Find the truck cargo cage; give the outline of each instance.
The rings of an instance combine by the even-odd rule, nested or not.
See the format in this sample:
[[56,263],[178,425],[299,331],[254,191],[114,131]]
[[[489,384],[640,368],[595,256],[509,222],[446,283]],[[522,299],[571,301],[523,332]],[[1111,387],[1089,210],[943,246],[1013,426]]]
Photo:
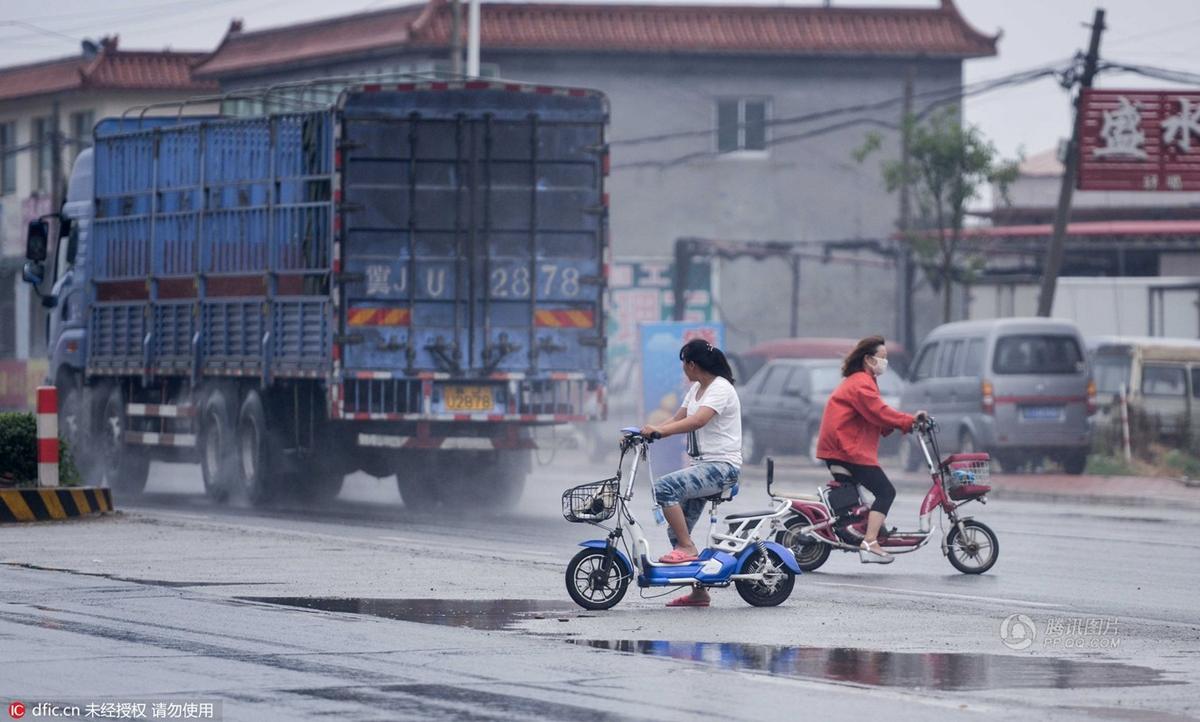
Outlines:
[[145,128],[130,130],[119,121],[106,121],[97,127],[96,163],[110,171],[96,175],[96,215],[91,246],[94,289],[88,366],[98,372],[146,368],[162,375],[186,374],[197,361],[199,375],[313,376],[329,372],[332,336],[328,276],[331,267],[334,208],[332,186],[334,111],[327,110],[248,119],[186,118],[169,127],[163,119],[144,119]]

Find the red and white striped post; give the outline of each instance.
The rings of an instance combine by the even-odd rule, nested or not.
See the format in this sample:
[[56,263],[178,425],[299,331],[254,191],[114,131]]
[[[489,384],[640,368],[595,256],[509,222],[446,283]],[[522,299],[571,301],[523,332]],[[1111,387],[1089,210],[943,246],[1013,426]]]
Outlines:
[[52,386],[38,386],[37,391],[37,413],[36,420],[38,459],[38,481],[40,487],[57,487],[59,483],[59,447],[57,413],[57,389]]

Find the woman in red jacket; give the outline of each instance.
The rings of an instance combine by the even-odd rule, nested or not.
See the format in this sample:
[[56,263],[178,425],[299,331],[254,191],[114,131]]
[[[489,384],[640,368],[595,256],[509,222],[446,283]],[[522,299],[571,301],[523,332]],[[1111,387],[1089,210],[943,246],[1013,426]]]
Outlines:
[[909,415],[891,408],[881,399],[876,378],[887,370],[887,351],[883,336],[871,336],[861,340],[844,360],[842,370],[844,379],[831,395],[825,407],[818,439],[817,457],[826,462],[834,476],[840,483],[855,483],[867,488],[874,497],[869,515],[866,533],[860,548],[860,557],[863,562],[889,563],[894,560],[878,543],[877,538],[895,496],[895,489],[879,465],[877,455],[879,439],[897,429],[910,434],[914,423],[927,417],[925,410]]

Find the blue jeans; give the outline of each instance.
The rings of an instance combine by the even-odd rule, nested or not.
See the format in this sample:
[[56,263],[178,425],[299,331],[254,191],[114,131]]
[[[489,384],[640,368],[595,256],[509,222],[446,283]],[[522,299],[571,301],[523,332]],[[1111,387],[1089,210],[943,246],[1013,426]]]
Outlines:
[[[703,511],[705,503],[703,499],[721,492],[733,486],[739,479],[739,469],[728,462],[703,462],[662,476],[655,480],[653,486],[656,502],[663,507],[681,505],[687,524],[687,529],[691,532]],[[673,532],[668,526],[668,537],[673,546],[678,543]]]

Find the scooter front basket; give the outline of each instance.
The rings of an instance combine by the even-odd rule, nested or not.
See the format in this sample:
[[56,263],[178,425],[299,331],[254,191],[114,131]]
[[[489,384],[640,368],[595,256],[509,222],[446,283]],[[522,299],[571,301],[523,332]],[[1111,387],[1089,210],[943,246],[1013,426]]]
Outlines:
[[617,498],[619,491],[619,479],[615,477],[581,485],[566,490],[562,497],[562,514],[567,521],[577,523],[593,523],[605,521],[614,515],[617,507]]

